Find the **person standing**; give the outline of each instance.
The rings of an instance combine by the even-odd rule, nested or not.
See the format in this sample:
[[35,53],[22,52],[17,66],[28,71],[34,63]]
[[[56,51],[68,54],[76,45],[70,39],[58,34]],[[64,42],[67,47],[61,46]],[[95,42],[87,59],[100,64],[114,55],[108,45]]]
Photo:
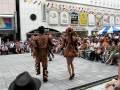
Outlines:
[[33,46],[35,47],[33,47],[35,51],[34,50],[34,55],[36,59],[35,62],[35,63],[37,74],[38,76],[40,73],[40,62],[42,64],[43,74],[43,82],[47,82],[48,80],[48,69],[47,71],[48,61],[47,59],[48,55],[48,49],[49,51],[48,46],[52,43],[51,39],[52,38],[48,36],[50,35],[45,35],[44,32],[45,32],[45,28],[42,26],[38,28],[39,34],[36,36],[35,37],[33,41],[35,41],[33,43],[35,44]]
[[73,63],[74,57],[78,56],[77,55],[77,46],[76,48],[77,44],[77,38],[73,36],[74,33],[73,28],[69,27],[66,29],[66,34],[64,38],[63,39],[63,43],[62,48],[64,48],[64,57],[66,57],[67,64],[67,68],[70,76],[69,79],[70,80],[72,80],[74,78],[75,74],[74,69],[74,64]]

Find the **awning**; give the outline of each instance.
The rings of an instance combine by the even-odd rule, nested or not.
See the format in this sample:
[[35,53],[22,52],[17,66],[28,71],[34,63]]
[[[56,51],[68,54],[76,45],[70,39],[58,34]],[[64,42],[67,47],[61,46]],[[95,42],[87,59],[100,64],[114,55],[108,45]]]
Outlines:
[[105,26],[102,30],[98,31],[98,34],[102,34],[111,33],[119,32],[120,30],[120,29],[114,26]]

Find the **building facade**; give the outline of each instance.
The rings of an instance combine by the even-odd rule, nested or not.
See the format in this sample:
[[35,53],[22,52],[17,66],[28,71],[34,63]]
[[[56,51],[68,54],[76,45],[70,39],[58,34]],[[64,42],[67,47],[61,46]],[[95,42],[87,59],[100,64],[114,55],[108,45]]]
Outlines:
[[[1,39],[5,39],[10,38],[8,39],[13,39],[15,36],[16,31],[15,26],[15,18],[16,6],[15,8],[16,4],[15,6],[15,0],[0,0],[0,42],[1,40]],[[8,37],[6,38],[4,37]]]
[[[0,15],[4,15],[3,16],[10,14],[11,15],[12,13],[13,17],[17,16],[16,15],[16,11],[18,15],[18,11],[19,12],[19,20],[17,18],[13,18],[17,20],[13,20],[14,22],[18,20],[19,22],[19,23],[14,23],[14,30],[16,32],[20,31],[19,32],[21,37],[21,40],[26,40],[27,38],[27,33],[28,33],[33,30],[38,28],[40,26],[44,26],[47,28],[49,28],[57,30],[60,32],[63,32],[68,26],[72,26],[73,28],[81,34],[84,32],[84,34],[89,35],[91,35],[95,33],[93,32],[97,32],[105,26],[109,25],[110,26],[120,26],[120,1],[118,0],[76,0],[0,0],[0,11]],[[17,6],[15,2],[16,1],[17,1],[19,5]],[[15,11],[18,6],[19,10]],[[15,24],[19,24],[19,25],[19,27],[15,27],[18,26],[18,25],[15,25]],[[1,8],[5,8],[5,10],[2,10]],[[1,28],[0,30],[3,31]],[[1,23],[0,26],[2,26]]]
[[[79,0],[43,0],[20,0],[20,10],[21,32],[21,39],[24,40],[26,39],[26,33],[35,29],[42,25],[43,26],[57,30],[61,32],[65,31],[65,30],[68,26],[72,26],[75,30],[81,32],[79,33],[86,32],[87,35],[91,35],[95,33],[93,32],[97,32],[105,26],[109,25],[112,26],[119,26],[120,24],[120,4],[118,0],[115,0],[113,3],[113,0],[105,0],[107,1],[101,0]],[[36,18],[33,20],[32,20],[32,16]]]

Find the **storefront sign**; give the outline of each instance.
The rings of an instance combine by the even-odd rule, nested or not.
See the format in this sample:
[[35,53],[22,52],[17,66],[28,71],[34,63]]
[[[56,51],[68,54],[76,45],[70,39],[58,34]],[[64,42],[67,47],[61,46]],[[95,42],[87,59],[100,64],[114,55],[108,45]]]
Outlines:
[[70,12],[71,20],[71,24],[78,24],[79,20],[78,22],[78,13],[74,12],[72,12],[71,14]]
[[81,12],[80,15],[80,25],[84,25],[84,26],[88,24],[88,14],[85,12]]
[[58,12],[56,11],[49,11],[49,22],[47,22],[51,25],[58,25]]
[[95,18],[96,22],[96,26],[98,26],[98,27],[103,25],[103,21],[102,23],[103,18],[101,14],[99,14],[95,15],[96,20]]
[[103,25],[105,26],[110,25],[109,18],[109,16],[108,15],[104,15],[103,18]]
[[69,16],[68,12],[64,11],[60,13],[60,24],[63,25],[68,25],[69,23]]
[[82,3],[82,0],[47,0],[50,1],[55,1],[64,2],[77,3]]
[[4,30],[2,29],[12,30],[13,28],[13,23],[12,18],[10,18],[0,17],[0,29]]
[[90,26],[94,26],[95,24],[95,18],[94,14],[89,14],[88,17],[88,22]]
[[120,25],[120,16],[116,16],[115,19],[115,23],[116,25]]
[[110,26],[114,26],[115,24],[115,17],[114,16],[110,16]]

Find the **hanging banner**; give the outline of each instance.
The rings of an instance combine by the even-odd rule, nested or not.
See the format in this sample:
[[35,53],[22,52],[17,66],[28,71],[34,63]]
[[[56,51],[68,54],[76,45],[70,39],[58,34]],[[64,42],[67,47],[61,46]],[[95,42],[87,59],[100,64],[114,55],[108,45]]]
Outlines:
[[112,14],[112,16],[110,16],[110,26],[114,26],[115,24],[115,18]]
[[73,12],[70,13],[71,19],[71,24],[78,24],[78,14],[79,13]]
[[120,16],[116,16],[115,19],[115,23],[116,25],[120,25]]
[[110,24],[109,21],[109,16],[108,15],[104,15],[103,18],[103,24],[104,26],[108,26]]
[[12,18],[10,18],[0,17],[0,29],[4,30],[2,29],[12,30],[13,28],[13,23]]
[[95,15],[96,20],[95,18],[96,22],[96,26],[100,27],[101,26],[103,25],[103,21],[102,23],[103,18],[101,14],[99,14]]
[[88,13],[84,12],[81,12],[80,15],[80,25],[84,25],[84,26],[88,24]]
[[96,24],[95,19],[95,18],[94,14],[89,14],[88,17],[88,22],[90,26],[94,26]]
[[56,11],[49,11],[49,13],[48,18],[49,16],[48,23],[51,25],[58,25],[58,12]]
[[64,11],[60,13],[60,24],[63,25],[68,25],[69,23],[69,16],[68,12]]

